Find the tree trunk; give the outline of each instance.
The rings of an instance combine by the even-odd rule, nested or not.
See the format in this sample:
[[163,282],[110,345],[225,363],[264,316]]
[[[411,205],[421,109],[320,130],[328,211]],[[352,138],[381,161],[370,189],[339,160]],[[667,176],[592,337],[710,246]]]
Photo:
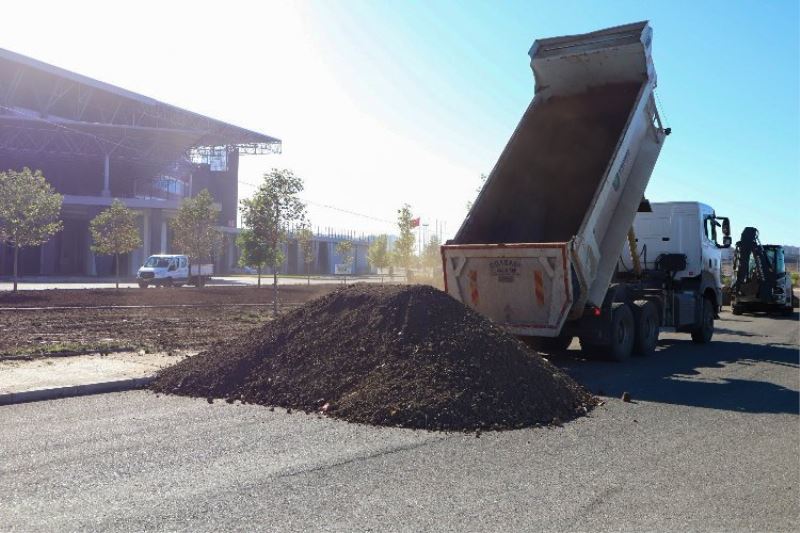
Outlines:
[[310,271],[310,264],[306,262],[307,284],[308,285],[310,286],[310,276],[311,278]]
[[119,269],[119,253],[115,254],[116,272],[116,289],[119,289],[120,274]]
[[278,312],[278,283],[277,270],[273,270],[273,316],[277,318]]
[[257,266],[257,287],[260,288],[261,286],[261,273],[262,275],[261,269],[261,265]]
[[13,268],[13,292],[17,292],[18,284],[17,285],[18,279],[18,246],[16,242],[14,244]]

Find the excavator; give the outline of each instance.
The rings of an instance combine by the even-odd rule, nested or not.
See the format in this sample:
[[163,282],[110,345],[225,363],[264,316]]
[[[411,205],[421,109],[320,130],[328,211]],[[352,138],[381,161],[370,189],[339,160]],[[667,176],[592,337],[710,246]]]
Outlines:
[[735,248],[733,268],[735,277],[731,286],[731,307],[733,315],[740,315],[745,312],[775,312],[785,315],[791,315],[798,304],[797,299],[793,294],[791,276],[786,272],[783,247],[779,245],[764,245],[760,243],[758,230],[753,227],[745,227]]

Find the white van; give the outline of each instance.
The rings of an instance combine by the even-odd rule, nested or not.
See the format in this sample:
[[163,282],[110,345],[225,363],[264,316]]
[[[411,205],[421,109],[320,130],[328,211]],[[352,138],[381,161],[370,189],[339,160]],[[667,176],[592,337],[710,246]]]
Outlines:
[[190,264],[188,256],[184,255],[177,255],[157,254],[149,257],[138,271],[137,280],[140,288],[146,288],[150,285],[158,286],[179,287],[184,284],[192,284],[196,286],[203,286],[213,273],[213,264]]

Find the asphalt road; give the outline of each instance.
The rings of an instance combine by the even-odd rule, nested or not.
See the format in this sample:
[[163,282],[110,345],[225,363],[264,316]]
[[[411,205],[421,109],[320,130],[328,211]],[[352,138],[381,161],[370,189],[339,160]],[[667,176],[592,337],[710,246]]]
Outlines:
[[[797,319],[723,315],[714,343],[704,348],[691,343],[685,335],[667,335],[655,356],[622,364],[587,362],[566,358],[556,361],[595,392],[602,390],[609,401],[586,417],[560,427],[484,433],[481,437],[362,426],[254,406],[231,405],[135,392],[0,407],[0,481],[0,529],[15,531],[90,530],[452,531],[599,530],[796,531],[800,513],[800,381]],[[616,400],[623,391],[632,392],[633,403]]]

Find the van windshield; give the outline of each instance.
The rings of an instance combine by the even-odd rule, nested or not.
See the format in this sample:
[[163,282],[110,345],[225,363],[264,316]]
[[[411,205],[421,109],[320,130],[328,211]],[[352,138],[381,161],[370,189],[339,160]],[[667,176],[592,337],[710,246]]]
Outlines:
[[155,257],[153,256],[148,258],[144,264],[145,268],[146,267],[167,268],[169,264],[169,259],[161,257]]

